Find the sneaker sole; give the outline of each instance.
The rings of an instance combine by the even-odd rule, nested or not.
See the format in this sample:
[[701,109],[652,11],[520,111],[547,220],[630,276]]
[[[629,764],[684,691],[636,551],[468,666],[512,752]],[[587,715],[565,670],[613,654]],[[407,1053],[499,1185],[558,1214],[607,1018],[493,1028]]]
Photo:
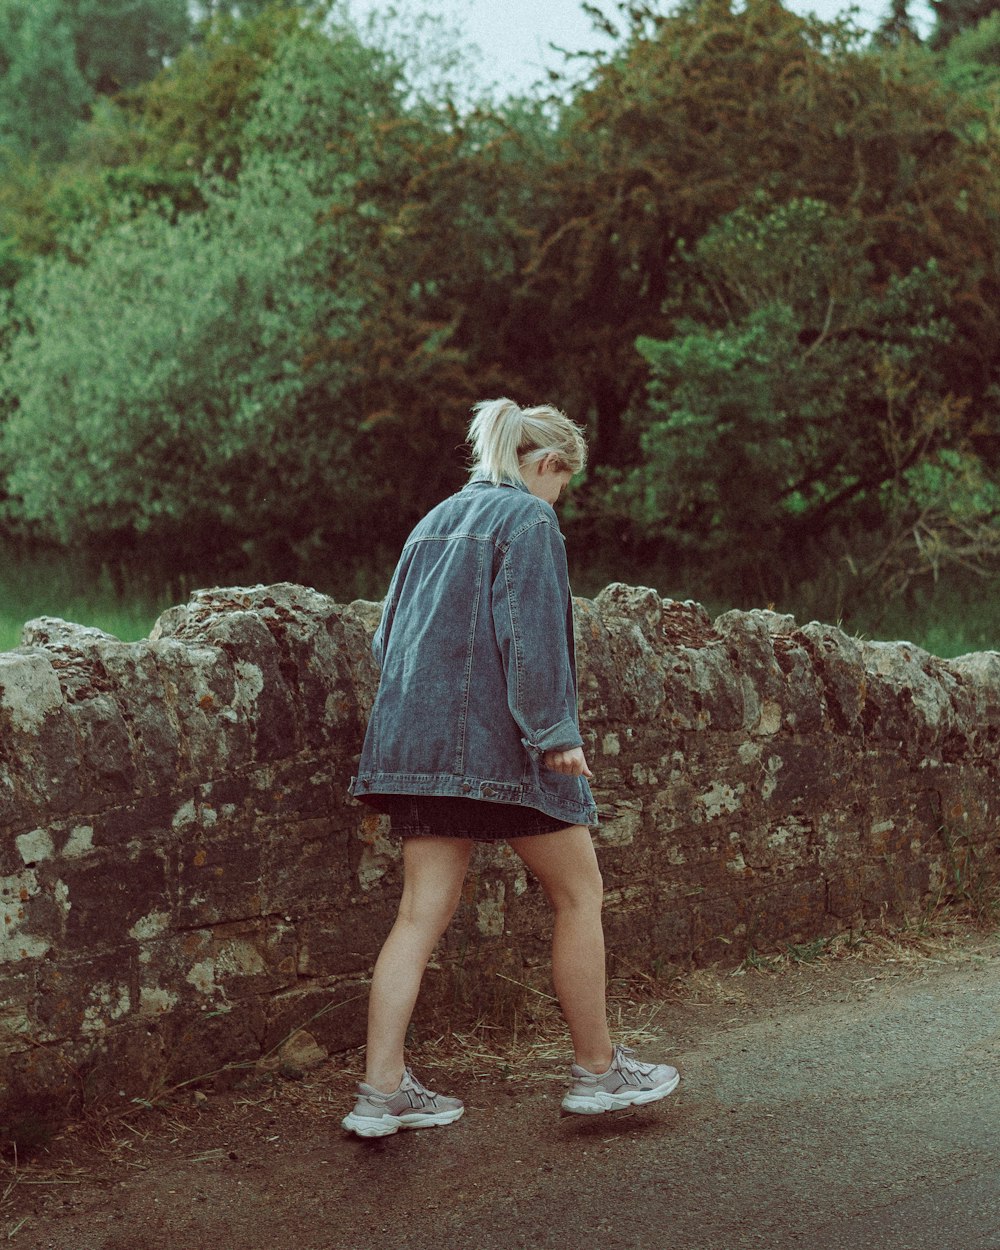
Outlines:
[[629,1107],[645,1105],[665,1098],[676,1089],[680,1079],[679,1073],[667,1084],[647,1090],[638,1090],[632,1089],[615,1093],[600,1090],[588,1095],[567,1094],[561,1103],[563,1111],[574,1114],[600,1114],[605,1112],[625,1109]]
[[343,1128],[360,1136],[368,1138],[388,1136],[396,1133],[401,1129],[413,1129],[443,1126],[453,1123],[464,1113],[464,1107],[452,1111],[432,1113],[413,1113],[400,1116],[364,1117],[351,1112],[341,1122]]

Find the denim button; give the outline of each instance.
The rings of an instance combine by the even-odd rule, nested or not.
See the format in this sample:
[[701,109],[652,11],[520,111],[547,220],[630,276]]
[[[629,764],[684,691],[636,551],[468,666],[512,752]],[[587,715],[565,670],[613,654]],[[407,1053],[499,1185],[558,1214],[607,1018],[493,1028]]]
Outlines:
[[463,783],[461,788],[463,793],[467,794],[471,792],[472,786],[468,783]]
[[491,798],[496,795],[497,791],[494,786],[486,784],[482,787],[481,792],[484,798]]

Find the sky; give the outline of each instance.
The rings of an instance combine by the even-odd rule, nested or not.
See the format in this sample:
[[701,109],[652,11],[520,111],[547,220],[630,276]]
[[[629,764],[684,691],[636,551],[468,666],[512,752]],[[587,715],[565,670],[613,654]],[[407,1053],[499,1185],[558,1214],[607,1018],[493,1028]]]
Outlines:
[[[508,86],[511,92],[527,90],[544,75],[547,68],[559,68],[562,59],[550,47],[551,43],[574,50],[599,47],[602,41],[577,0],[396,0],[396,8],[412,12],[427,11],[439,16],[462,37],[460,41],[477,45],[481,52],[480,71],[488,81]],[[785,0],[794,12],[813,12],[827,20],[849,8],[848,0]],[[887,13],[891,0],[856,0],[856,19],[862,26],[874,28]],[[362,20],[372,13],[385,13],[390,6],[382,0],[347,0],[351,12]],[[921,29],[929,29],[931,12],[926,0],[911,0],[910,10]],[[604,0],[598,6],[613,14],[614,0]]]

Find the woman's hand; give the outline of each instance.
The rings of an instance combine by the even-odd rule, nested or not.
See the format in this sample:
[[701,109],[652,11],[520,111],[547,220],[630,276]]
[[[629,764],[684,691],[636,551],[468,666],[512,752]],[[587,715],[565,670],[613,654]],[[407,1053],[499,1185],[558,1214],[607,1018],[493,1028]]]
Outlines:
[[576,747],[571,749],[545,751],[542,758],[543,765],[550,770],[573,776],[581,775],[590,778],[594,777],[587,763],[582,747]]

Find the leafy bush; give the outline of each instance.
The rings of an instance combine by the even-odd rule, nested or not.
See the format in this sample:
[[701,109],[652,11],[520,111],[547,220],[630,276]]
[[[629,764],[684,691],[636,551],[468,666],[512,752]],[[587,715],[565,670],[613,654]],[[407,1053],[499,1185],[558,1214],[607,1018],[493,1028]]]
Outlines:
[[57,159],[65,153],[69,135],[94,94],[75,58],[73,29],[61,0],[0,0],[0,159],[0,168],[13,157],[36,155],[43,159]]
[[[686,556],[714,561],[720,571],[777,595],[805,575],[827,537],[861,527],[893,533],[902,516],[925,511],[928,501],[919,494],[947,471],[978,472],[983,487],[974,514],[981,519],[992,515],[993,501],[982,466],[968,450],[949,460],[944,451],[963,447],[963,404],[949,396],[937,364],[954,331],[945,315],[951,285],[933,262],[889,283],[881,294],[869,293],[865,257],[851,222],[811,199],[764,210],[761,202],[728,215],[706,233],[690,255],[691,303],[702,308],[704,320],[680,319],[672,339],[637,341],[651,369],[648,404],[633,411],[642,454],[639,466],[610,480],[611,504]],[[941,488],[934,491],[936,517],[945,499],[968,510],[974,494]]]
[[179,218],[153,210],[108,228],[83,225],[65,239],[65,253],[40,264],[18,288],[9,324],[12,337],[2,383],[8,414],[0,445],[7,468],[8,516],[60,541],[128,553],[139,546],[175,560],[209,561],[216,552],[314,543],[317,529],[344,536],[361,522],[352,503],[365,484],[358,452],[358,424],[339,402],[348,369],[327,346],[351,330],[361,305],[343,228],[330,203],[349,199],[358,172],[353,158],[372,93],[393,72],[348,36],[336,43],[305,30],[275,60],[247,129],[248,151],[236,183],[205,183],[206,210]]

